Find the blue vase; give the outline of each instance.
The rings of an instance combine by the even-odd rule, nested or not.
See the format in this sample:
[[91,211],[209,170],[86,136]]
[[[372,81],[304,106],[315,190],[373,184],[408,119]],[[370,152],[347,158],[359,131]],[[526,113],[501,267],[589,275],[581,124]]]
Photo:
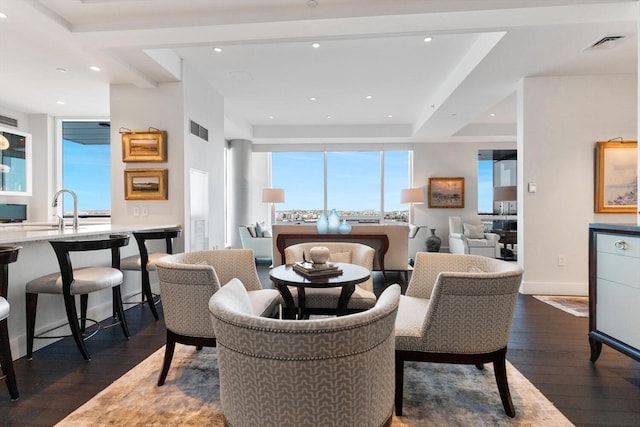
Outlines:
[[351,232],[352,226],[346,220],[342,220],[341,224],[340,222],[339,230],[338,230],[340,234],[348,234]]
[[317,230],[318,234],[327,234],[328,230],[328,221],[327,217],[323,211],[322,214],[318,217],[317,222]]
[[332,209],[328,217],[328,232],[331,234],[337,234],[339,231],[340,223],[340,219],[335,209]]

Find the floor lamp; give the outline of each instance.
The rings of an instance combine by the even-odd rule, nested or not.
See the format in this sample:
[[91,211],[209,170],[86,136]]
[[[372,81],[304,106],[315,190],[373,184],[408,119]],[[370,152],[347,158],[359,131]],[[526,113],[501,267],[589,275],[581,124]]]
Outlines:
[[500,214],[504,216],[504,222],[503,229],[508,229],[507,224],[507,219],[508,209],[505,209],[505,202],[517,201],[517,186],[501,186],[499,187],[494,187],[494,202],[501,202]]
[[409,224],[412,224],[414,219],[414,204],[424,204],[425,197],[424,196],[424,190],[421,188],[410,188],[406,189],[401,189],[401,198],[400,203],[409,203]]
[[284,189],[276,188],[264,188],[262,191],[262,202],[269,203],[271,204],[271,210],[270,227],[275,223],[275,203],[281,203],[285,202]]

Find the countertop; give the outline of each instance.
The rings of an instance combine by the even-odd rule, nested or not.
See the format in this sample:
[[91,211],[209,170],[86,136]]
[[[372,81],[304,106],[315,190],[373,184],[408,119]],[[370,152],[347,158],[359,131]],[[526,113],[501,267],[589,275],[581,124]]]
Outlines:
[[163,225],[113,225],[109,223],[80,224],[78,230],[74,230],[71,226],[67,226],[64,230],[58,230],[57,224],[47,223],[25,223],[21,224],[0,224],[0,244],[18,244],[26,242],[46,241],[64,238],[72,238],[83,236],[99,235],[113,233],[129,233],[133,231],[144,230],[146,231],[159,229],[179,227],[177,224]]

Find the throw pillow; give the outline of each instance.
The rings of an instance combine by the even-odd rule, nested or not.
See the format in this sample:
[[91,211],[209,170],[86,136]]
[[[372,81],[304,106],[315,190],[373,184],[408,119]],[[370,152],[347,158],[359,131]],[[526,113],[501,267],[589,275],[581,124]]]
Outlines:
[[266,224],[263,220],[262,222],[256,222],[256,237],[264,237],[264,232],[267,228],[266,229]]
[[263,233],[263,237],[267,238],[268,237],[272,237],[272,230],[268,229],[265,229]]
[[352,258],[351,253],[352,252],[341,252],[339,253],[331,253],[329,259],[330,262],[340,263],[351,263]]
[[464,235],[471,239],[484,239],[485,237],[483,224],[470,224],[464,223],[463,225],[464,231]]
[[253,238],[257,237],[256,234],[256,229],[255,225],[248,225],[247,228],[249,232],[249,233]]

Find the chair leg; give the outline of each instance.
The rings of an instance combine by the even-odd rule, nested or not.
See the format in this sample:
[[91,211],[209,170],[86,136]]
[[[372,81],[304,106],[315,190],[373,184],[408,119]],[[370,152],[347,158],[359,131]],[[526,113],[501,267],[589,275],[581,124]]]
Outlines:
[[167,336],[163,364],[157,385],[162,386],[165,382],[172,360],[175,348],[176,340],[172,333],[167,329]]
[[404,366],[404,361],[396,352],[395,365],[395,412],[397,416],[402,416],[403,394],[403,388]]
[[126,320],[121,295],[121,290],[120,285],[112,287],[112,304],[117,314],[122,329],[125,337],[130,338],[130,334]]
[[513,418],[516,415],[514,406],[511,397],[508,384],[506,368],[506,349],[496,356],[498,357],[493,362],[496,381],[503,406],[505,412],[508,416]]
[[34,342],[36,313],[38,297],[38,293],[26,293],[26,309],[27,341],[27,347],[26,360],[32,360],[33,346]]
[[88,306],[88,294],[81,294],[80,297],[81,312],[80,319],[80,329],[82,333],[84,333],[86,329],[87,312]]
[[142,269],[142,288],[143,294],[146,299],[150,309],[155,319],[158,320],[159,316],[156,309],[152,291],[151,290],[150,282],[149,273],[146,269]]
[[2,366],[2,370],[6,378],[7,385],[11,399],[15,400],[19,399],[19,393],[17,385],[11,352],[8,330],[8,323],[6,318],[0,321],[0,353]]
[[75,303],[75,295],[63,295],[67,317],[71,331],[72,335],[77,346],[85,360],[89,361],[91,359],[87,349],[84,343],[84,341],[78,320],[77,310]]

